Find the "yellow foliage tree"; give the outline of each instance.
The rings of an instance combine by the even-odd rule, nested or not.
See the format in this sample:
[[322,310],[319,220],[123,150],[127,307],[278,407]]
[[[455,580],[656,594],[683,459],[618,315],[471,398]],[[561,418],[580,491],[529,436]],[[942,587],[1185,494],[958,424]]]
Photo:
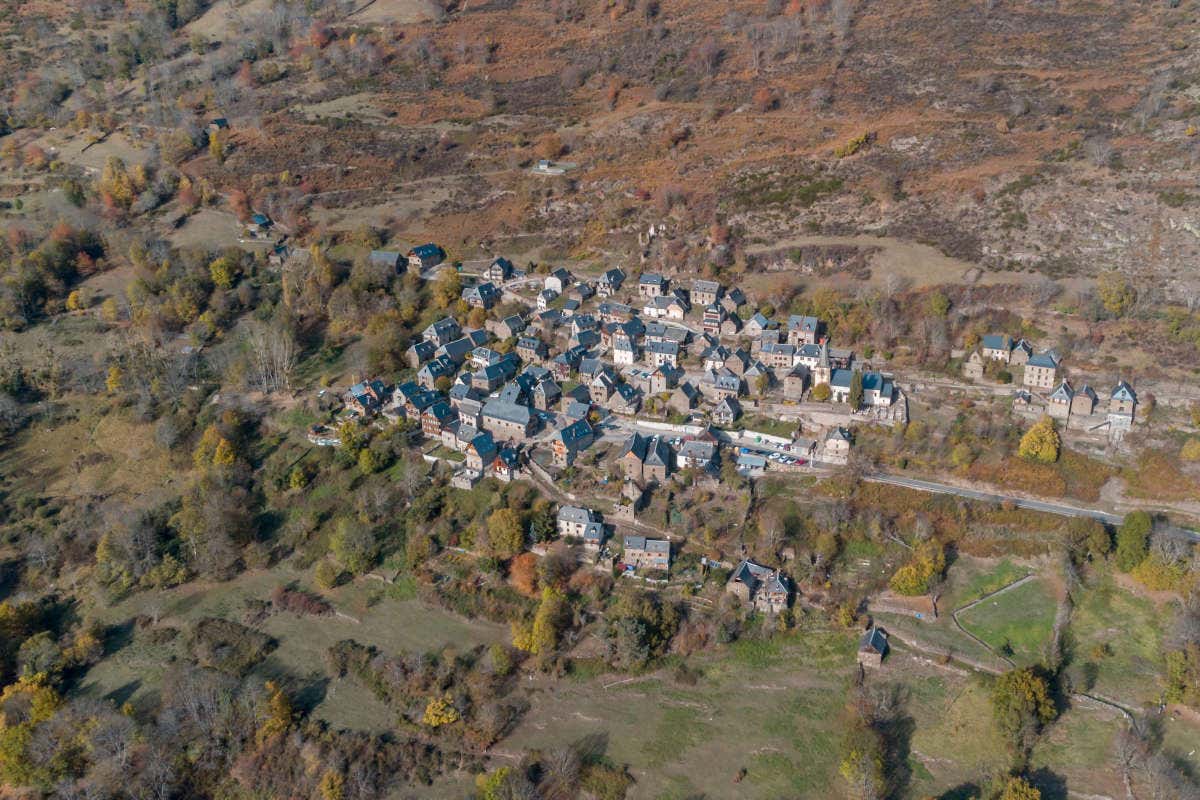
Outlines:
[[1023,778],[1019,777],[1009,777],[1004,783],[997,800],[1041,800],[1042,796],[1040,791]]
[[1049,417],[1044,417],[1030,429],[1022,438],[1019,446],[1018,453],[1022,458],[1043,463],[1053,463],[1058,460],[1061,446],[1061,438],[1055,427],[1053,420]]
[[121,391],[123,383],[123,372],[119,366],[114,364],[109,367],[106,379],[106,389],[109,394],[114,394]]
[[293,722],[294,711],[291,703],[285,692],[272,681],[267,681],[265,685],[268,694],[260,712],[261,718],[257,733],[257,739],[260,743],[278,734],[285,732]]
[[1110,313],[1117,317],[1122,316],[1131,310],[1137,298],[1136,290],[1130,280],[1117,271],[1103,273],[1097,280],[1097,291],[1104,308]]
[[210,275],[213,282],[217,287],[224,289],[230,288],[233,284],[237,276],[237,265],[232,259],[223,256],[214,260],[210,265]]
[[223,439],[215,425],[209,425],[203,433],[193,453],[193,462],[196,467],[201,468],[211,463],[218,446]]
[[460,719],[460,715],[457,709],[452,704],[450,695],[448,693],[441,696],[430,698],[422,718],[422,724],[435,728],[454,723]]
[[128,209],[134,200],[135,192],[134,182],[129,174],[125,164],[121,159],[115,156],[110,156],[106,161],[102,171],[99,187],[101,193],[106,196],[114,206],[124,209]]
[[332,769],[327,769],[322,775],[320,780],[319,789],[322,800],[344,800],[345,793],[344,786],[344,778],[340,772]]
[[226,438],[221,438],[217,444],[213,454],[212,463],[216,466],[228,467],[234,464],[237,456],[233,446]]

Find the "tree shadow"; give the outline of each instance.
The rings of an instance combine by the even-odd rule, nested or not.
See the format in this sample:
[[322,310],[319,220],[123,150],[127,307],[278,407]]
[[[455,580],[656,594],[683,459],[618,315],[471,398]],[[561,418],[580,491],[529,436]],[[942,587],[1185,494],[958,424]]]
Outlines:
[[107,693],[103,696],[105,700],[111,701],[115,707],[120,708],[134,696],[143,683],[140,678],[126,683]]
[[103,647],[105,657],[110,656],[131,644],[135,633],[135,621],[131,618],[121,622],[107,626],[104,632]]
[[909,785],[912,777],[911,758],[911,741],[916,728],[915,720],[910,716],[900,713],[881,725],[885,746],[884,762],[887,766],[890,787],[889,798],[901,798],[909,796]]
[[937,800],[973,800],[979,796],[981,789],[977,784],[971,783],[964,783],[949,790],[938,796]]
[[300,683],[297,690],[293,692],[291,698],[294,706],[297,710],[306,715],[311,714],[316,707],[325,699],[331,680],[328,676],[320,675],[314,675],[308,680]]
[[20,563],[16,560],[5,560],[0,562],[0,601],[6,600],[17,586],[20,569]]
[[1041,791],[1042,800],[1067,800],[1068,792],[1066,779],[1043,767],[1029,774],[1029,781],[1033,786]]

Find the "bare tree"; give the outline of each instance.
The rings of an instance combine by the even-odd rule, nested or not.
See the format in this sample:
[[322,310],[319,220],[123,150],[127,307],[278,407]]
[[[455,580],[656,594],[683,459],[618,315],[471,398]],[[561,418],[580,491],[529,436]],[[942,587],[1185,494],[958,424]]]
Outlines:
[[1106,137],[1097,136],[1086,139],[1083,148],[1086,156],[1091,163],[1098,167],[1107,167],[1112,164],[1115,152],[1111,143]]
[[250,357],[253,383],[265,392],[272,393],[291,389],[291,379],[298,357],[295,341],[290,332],[279,326],[257,326],[246,336]]

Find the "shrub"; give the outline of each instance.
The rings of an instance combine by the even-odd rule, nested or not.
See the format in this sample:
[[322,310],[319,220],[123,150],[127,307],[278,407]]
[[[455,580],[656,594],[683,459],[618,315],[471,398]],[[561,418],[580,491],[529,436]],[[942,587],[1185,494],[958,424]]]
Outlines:
[[314,581],[318,588],[328,590],[337,586],[340,581],[341,571],[333,562],[327,559],[322,559],[316,566],[314,572]]
[[277,610],[290,612],[301,616],[308,615],[320,616],[332,613],[333,608],[325,599],[311,593],[291,587],[282,585],[276,587],[271,596],[272,603]]
[[272,637],[233,621],[215,618],[203,618],[196,623],[189,640],[189,649],[196,661],[202,666],[210,667],[239,677],[243,676],[266,657],[278,645]]
[[1200,437],[1192,437],[1183,445],[1180,451],[1180,459],[1191,462],[1200,461]]
[[874,132],[869,131],[856,136],[835,148],[834,155],[838,158],[846,158],[859,152],[870,144],[874,139]]

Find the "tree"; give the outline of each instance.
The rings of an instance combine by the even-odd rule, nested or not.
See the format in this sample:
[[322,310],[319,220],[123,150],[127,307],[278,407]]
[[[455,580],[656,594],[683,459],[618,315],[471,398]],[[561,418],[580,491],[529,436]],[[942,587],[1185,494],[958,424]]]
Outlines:
[[517,555],[524,549],[524,534],[520,518],[515,510],[508,508],[499,508],[488,517],[487,524],[487,540],[489,553],[498,558],[507,559]]
[[1042,795],[1040,791],[1023,778],[1012,775],[1005,780],[999,792],[996,796],[996,800],[1041,800]]
[[1127,277],[1116,271],[1102,273],[1097,280],[1097,291],[1100,299],[1106,311],[1118,318],[1124,316],[1133,306],[1137,298],[1136,290]]
[[929,296],[929,310],[932,315],[939,318],[943,318],[948,314],[951,304],[949,298],[943,293],[939,291],[934,291]]
[[339,568],[331,561],[327,559],[323,559],[317,563],[314,572],[314,582],[318,588],[325,590],[332,589],[337,585],[340,574]]
[[109,367],[106,378],[106,389],[109,394],[115,394],[121,391],[123,383],[123,372],[119,366],[115,364]]
[[222,289],[230,289],[237,278],[238,266],[234,259],[227,256],[222,256],[212,261],[209,266],[210,276],[214,285]]
[[1043,463],[1055,463],[1058,459],[1061,446],[1061,439],[1052,419],[1046,415],[1040,421],[1030,428],[1022,438],[1018,450],[1019,456],[1027,460]]
[[886,793],[886,784],[884,770],[884,749],[881,736],[858,709],[852,709],[852,716],[841,744],[842,755],[839,765],[839,772],[848,785],[850,796],[856,800],[882,800]]
[[939,577],[945,568],[945,554],[941,544],[930,540],[919,543],[910,561],[898,569],[889,582],[892,590],[902,595],[913,596],[925,594],[929,591],[931,583]]
[[1115,562],[1118,569],[1124,572],[1131,571],[1146,559],[1149,551],[1149,541],[1153,526],[1153,519],[1149,513],[1144,511],[1136,511],[1128,514],[1118,529],[1116,536]]
[[821,402],[825,402],[829,400],[831,395],[831,391],[830,386],[826,383],[820,383],[813,387],[811,394],[812,401]]
[[849,402],[851,409],[858,409],[862,406],[864,395],[862,371],[854,371],[852,375],[849,391]]
[[526,552],[515,557],[510,564],[509,569],[510,580],[515,588],[523,594],[531,597],[535,595],[537,583],[537,556],[532,553]]
[[378,555],[378,546],[372,533],[367,527],[355,519],[349,517],[340,519],[330,541],[331,551],[335,559],[347,570],[356,575],[363,574],[373,566]]
[[422,718],[422,723],[432,728],[436,728],[456,722],[462,717],[453,704],[450,695],[447,693],[443,695],[431,698],[428,702]]
[[1076,561],[1089,560],[1105,557],[1112,550],[1112,540],[1108,530],[1103,523],[1096,519],[1089,517],[1075,517],[1070,520],[1067,527],[1067,545],[1069,553]]
[[1010,670],[998,677],[993,688],[992,697],[993,714],[999,730],[1015,749],[1022,753],[1028,750],[1033,738],[1044,724],[1053,721],[1057,713],[1046,678],[1031,667]]
[[437,308],[444,309],[448,307],[460,298],[462,290],[461,276],[455,269],[444,269],[438,276],[433,287],[433,297]]
[[530,652],[536,655],[547,655],[554,652],[558,645],[560,631],[565,623],[566,602],[563,593],[550,586],[543,588],[541,602],[535,615],[531,632],[531,645]]

